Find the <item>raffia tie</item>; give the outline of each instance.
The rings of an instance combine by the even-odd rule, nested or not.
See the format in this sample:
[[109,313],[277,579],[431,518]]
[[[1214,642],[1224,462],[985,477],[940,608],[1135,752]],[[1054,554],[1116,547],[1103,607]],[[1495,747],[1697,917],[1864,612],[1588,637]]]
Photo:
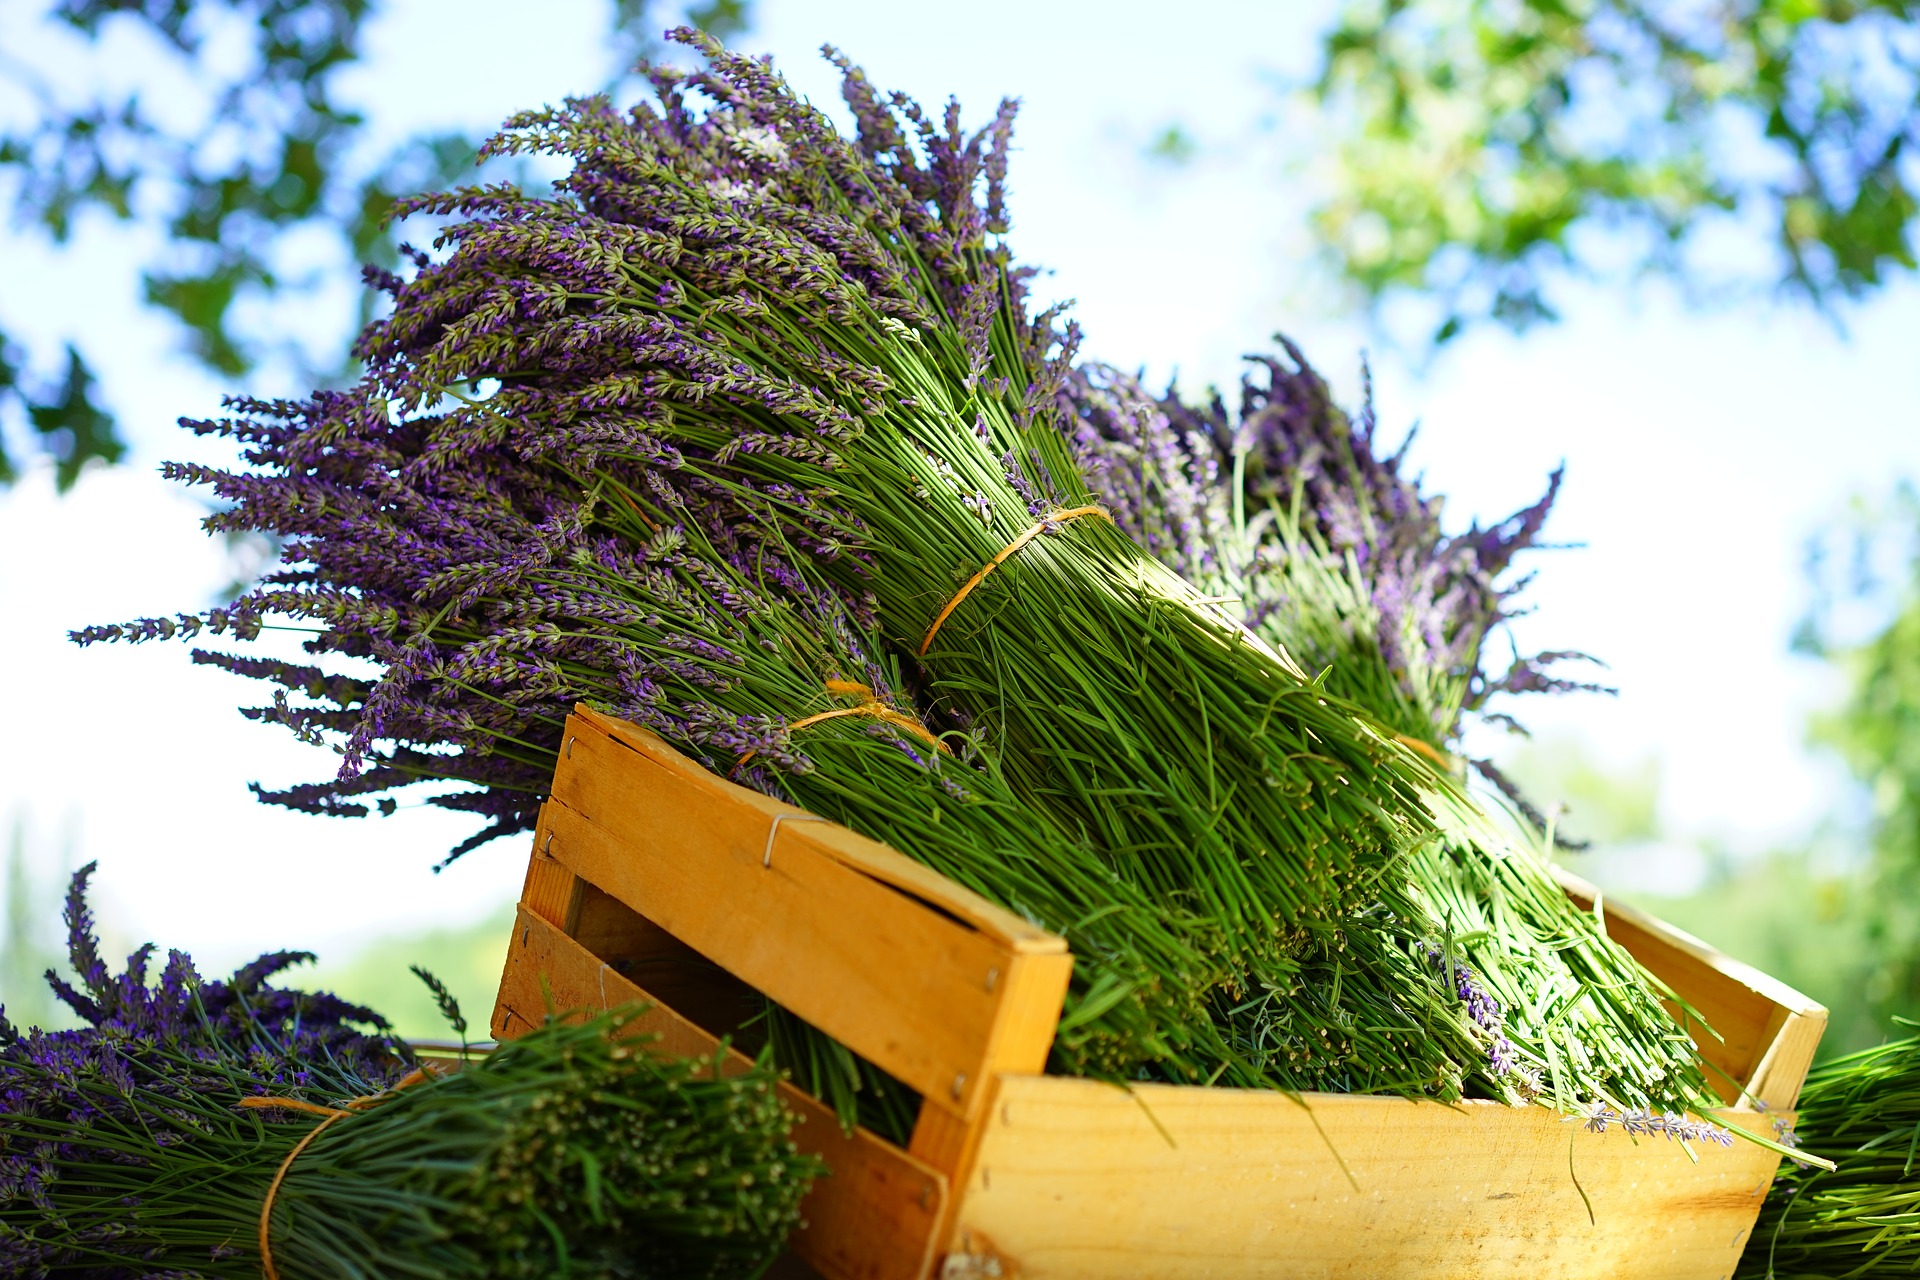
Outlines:
[[262,1204],[258,1228],[258,1241],[265,1280],[280,1280],[271,1251],[271,1215],[277,1193],[296,1158],[324,1131],[337,1120],[359,1113],[392,1097],[405,1088],[437,1077],[424,1066],[415,1069],[383,1093],[350,1099],[342,1109],[292,1098],[252,1097],[240,1099],[239,1106],[250,1109],[281,1109],[323,1116],[322,1122],[309,1130],[284,1158],[274,1175]]
[[[831,693],[863,697],[867,700],[857,706],[838,708],[804,717],[786,726],[789,735],[814,724],[843,717],[866,717],[884,722],[907,731],[922,739],[943,754],[950,750],[935,734],[917,719],[896,709],[881,701],[869,686],[858,682],[827,680],[824,687]],[[736,773],[747,765],[757,752],[751,749],[739,758],[734,767]]]
[[941,610],[928,630],[917,652],[919,656],[924,657],[941,627],[950,615],[987,576],[1036,537],[1063,522],[1094,515],[1113,523],[1112,514],[1099,504],[1048,512],[1015,538],[967,581]]
[[1453,772],[1458,766],[1457,760],[1429,743],[1410,736],[1396,733],[1392,735],[1395,741],[1425,756],[1448,772]]

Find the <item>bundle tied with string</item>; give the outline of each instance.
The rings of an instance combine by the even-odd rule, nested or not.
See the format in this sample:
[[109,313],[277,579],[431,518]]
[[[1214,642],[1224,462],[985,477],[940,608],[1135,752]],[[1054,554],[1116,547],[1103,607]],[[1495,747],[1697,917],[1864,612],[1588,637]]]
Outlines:
[[[1489,700],[1501,695],[1566,692],[1584,687],[1546,672],[1579,656],[1562,652],[1517,659],[1503,676],[1483,673],[1482,662],[1526,581],[1501,578],[1517,555],[1536,543],[1560,480],[1555,473],[1542,500],[1491,527],[1449,534],[1441,526],[1442,501],[1402,472],[1406,447],[1382,457],[1371,404],[1349,417],[1295,345],[1254,358],[1234,410],[1218,394],[1199,402],[1149,391],[1134,377],[1106,366],[1082,366],[1060,397],[1072,423],[1076,464],[1130,538],[1165,564],[1224,597],[1254,632],[1289,649],[1331,689],[1367,708],[1403,747],[1464,784],[1468,762],[1456,753],[1467,716],[1513,722]],[[1544,827],[1498,822],[1454,788],[1434,788],[1429,800],[1443,834],[1412,849],[1404,866],[1413,891],[1397,926],[1476,1010],[1490,1069],[1523,1098],[1542,1098],[1573,1114],[1601,1104],[1619,1110],[1706,1110],[1718,1105],[1686,1031],[1714,1034],[1565,894],[1550,872]],[[1231,1021],[1241,1043],[1268,1039],[1271,1010],[1251,1004],[1237,1007]]]
[[289,1111],[322,1117],[321,1121],[297,1141],[282,1160],[269,1183],[261,1204],[257,1235],[261,1266],[267,1280],[280,1280],[272,1249],[272,1223],[276,1197],[294,1163],[313,1141],[335,1122],[387,1100],[401,1090],[433,1078],[433,1071],[424,1065],[414,1069],[384,1092],[347,1099],[340,1107],[330,1106],[295,1097],[242,1097],[237,1105],[244,1109]]
[[[582,155],[568,194],[550,201],[502,189],[426,201],[475,215],[448,231],[451,254],[406,281],[383,277],[394,311],[362,338],[369,373],[358,386],[293,403],[240,402],[233,418],[190,426],[246,442],[246,468],[171,467],[229,500],[216,525],[274,530],[297,558],[227,610],[86,630],[82,642],[229,631],[250,637],[274,615],[312,628],[310,665],[202,649],[195,658],[278,687],[256,714],[345,753],[339,777],[267,797],[319,813],[365,813],[422,779],[468,784],[433,800],[492,817],[487,835],[528,827],[552,775],[567,710],[581,700],[648,727],[713,770],[886,843],[1066,938],[1078,962],[1055,1049],[1058,1068],[1097,1075],[1259,1083],[1269,1077],[1223,1039],[1213,1010],[1239,994],[1289,1000],[1304,930],[1337,947],[1340,918],[1424,828],[1416,759],[1307,682],[1187,584],[1155,565],[1085,508],[1047,406],[1065,356],[1051,318],[1029,315],[1021,270],[981,232],[980,181],[996,209],[1007,116],[983,138],[912,126],[942,180],[877,135],[848,143],[755,63],[709,49],[714,67],[688,83],[658,72],[663,106],[622,117],[596,99],[517,124],[495,149],[549,144]],[[1453,999],[1429,981],[1386,1021],[1407,1039],[1347,1063],[1341,1026],[1381,1020],[1316,992],[1288,1061],[1340,1057],[1341,1078],[1428,1090],[1472,1044]],[[884,1085],[815,1038],[794,1069],[849,1117]],[[847,711],[826,681],[860,684],[951,746],[945,754],[901,722]],[[378,679],[326,669],[328,654],[378,663]],[[845,77],[871,132],[881,126],[861,75]],[[690,90],[720,103],[696,116]]]
[[447,401],[436,451],[498,440],[520,454],[639,471],[639,484],[693,484],[732,518],[760,520],[793,534],[806,574],[867,603],[888,645],[920,660],[923,693],[936,716],[989,729],[1000,769],[1019,798],[1092,841],[1121,878],[1206,920],[1251,980],[1286,983],[1302,930],[1330,935],[1429,826],[1421,799],[1432,770],[1222,612],[1218,604],[1129,544],[1097,510],[1074,469],[1054,397],[1077,337],[1028,305],[1026,278],[1000,237],[1011,106],[976,135],[881,101],[853,68],[843,82],[860,134],[848,141],[765,66],[682,31],[709,59],[707,71],[652,73],[663,105],[620,114],[598,98],[514,118],[489,153],[549,152],[574,162],[555,199],[495,188],[421,199],[404,207],[464,218],[442,234],[450,254],[394,288],[394,311],[361,340],[372,381],[407,412]]
[[1911,1275],[1920,1268],[1920,1043],[1911,1020],[1895,1019],[1909,1035],[1816,1065],[1806,1078],[1794,1124],[1775,1119],[1778,1136],[1801,1150],[1800,1160],[1784,1167],[1770,1190],[1736,1274],[1736,1280],[1822,1280],[1826,1277]]
[[[775,1070],[726,1057],[665,1058],[631,1025],[633,1009],[547,1025],[450,1073],[431,1070],[367,1027],[384,1026],[377,1015],[319,994],[265,988],[257,979],[298,953],[268,955],[227,982],[202,982],[183,953],[172,951],[159,983],[147,983],[148,945],[135,951],[120,975],[102,964],[84,898],[85,870],[68,896],[69,952],[79,984],[48,978],[84,1025],[74,1031],[17,1030],[0,1017],[0,1275],[41,1277],[194,1276],[209,1280],[414,1278],[418,1280],[535,1280],[563,1274],[725,1278],[758,1273],[780,1249],[820,1164],[794,1149]],[[464,1027],[456,1002],[430,980],[456,1030]]]
[[[818,723],[845,717],[861,717],[889,724],[907,731],[944,754],[950,750],[918,718],[898,710],[879,699],[870,686],[856,682],[829,679],[824,686],[829,693],[840,695],[856,695],[864,700],[857,705],[813,713],[790,722],[786,728],[789,735]],[[749,748],[734,765],[735,772],[745,768],[756,754],[756,749]]]

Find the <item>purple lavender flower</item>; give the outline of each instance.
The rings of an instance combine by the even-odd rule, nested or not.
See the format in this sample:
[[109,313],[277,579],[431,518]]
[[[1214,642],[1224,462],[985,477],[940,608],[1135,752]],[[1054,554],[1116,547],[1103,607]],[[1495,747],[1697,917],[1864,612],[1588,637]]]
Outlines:
[[1490,1075],[1497,1078],[1506,1076],[1516,1068],[1512,1045],[1505,1035],[1503,1013],[1500,1003],[1480,986],[1473,971],[1450,952],[1429,946],[1426,951],[1429,962],[1441,975],[1448,977],[1470,1020],[1485,1036]]
[[[1129,376],[1100,365],[1083,366],[1068,384],[1061,399],[1077,423],[1076,445],[1084,477],[1135,541],[1196,582],[1223,582],[1245,598],[1250,626],[1286,617],[1274,634],[1311,670],[1334,667],[1331,687],[1339,693],[1352,657],[1292,618],[1300,607],[1287,568],[1298,557],[1319,557],[1339,572],[1357,565],[1374,615],[1371,633],[1360,638],[1373,647],[1419,714],[1403,721],[1374,697],[1369,705],[1398,731],[1443,745],[1459,732],[1461,711],[1480,711],[1498,694],[1603,690],[1602,686],[1552,675],[1546,668],[1587,657],[1568,650],[1519,657],[1498,677],[1483,670],[1490,635],[1521,610],[1514,601],[1528,580],[1502,581],[1517,554],[1536,546],[1562,480],[1556,469],[1542,499],[1505,520],[1449,535],[1441,524],[1441,501],[1404,472],[1411,434],[1390,454],[1381,449],[1368,379],[1362,411],[1351,418],[1336,406],[1326,383],[1291,342],[1281,337],[1284,356],[1255,356],[1234,412],[1216,392],[1206,404],[1189,404],[1173,389],[1157,397]],[[1222,563],[1221,551],[1237,542],[1231,514],[1236,500],[1248,516],[1248,544]],[[1433,698],[1420,671],[1460,686],[1459,696]],[[1240,494],[1230,492],[1236,469],[1242,478]]]
[[1618,1124],[1629,1136],[1644,1137],[1661,1136],[1670,1141],[1690,1141],[1708,1143],[1725,1148],[1733,1146],[1734,1137],[1727,1130],[1710,1122],[1670,1111],[1658,1114],[1644,1108],[1631,1108],[1622,1113],[1604,1102],[1595,1102],[1590,1106],[1584,1127],[1590,1132],[1605,1133],[1611,1124]]

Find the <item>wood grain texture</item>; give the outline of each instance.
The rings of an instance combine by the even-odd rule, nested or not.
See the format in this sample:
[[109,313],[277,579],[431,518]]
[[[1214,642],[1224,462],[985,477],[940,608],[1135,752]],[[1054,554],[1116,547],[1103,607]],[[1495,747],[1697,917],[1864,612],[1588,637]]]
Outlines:
[[[1678,1144],[1612,1132],[1597,1135],[1547,1109],[1467,1102],[1456,1108],[1384,1098],[1309,1093],[1299,1102],[1268,1092],[1141,1084],[1132,1091],[1080,1079],[1002,1076],[962,1196],[949,1269],[976,1276],[991,1258],[1005,1275],[1038,1280],[1124,1276],[1187,1277],[1396,1278],[1479,1280],[1713,1280],[1730,1274],[1774,1174],[1778,1158],[1748,1142],[1696,1151],[1697,1165]],[[1569,1160],[1594,1209],[1591,1222],[1569,1170]],[[1759,1123],[1754,1113],[1721,1113],[1723,1123]]]
[[[1021,952],[1065,953],[1065,940],[963,887],[884,844],[861,836],[842,825],[824,823],[808,823],[794,833],[829,857],[923,901]],[[802,811],[723,779],[672,748],[656,735],[639,726],[604,715],[581,704],[569,720],[568,735],[575,735],[584,726],[625,746],[671,773],[678,784],[716,804],[745,804],[770,818],[777,813],[797,813]],[[567,772],[570,760],[563,755],[559,772]]]
[[[817,1183],[802,1207],[807,1223],[790,1241],[791,1250],[829,1280],[922,1280],[932,1268],[936,1230],[947,1206],[948,1184],[943,1174],[862,1129],[845,1135],[830,1111],[810,1096],[784,1083],[781,1097],[800,1119],[792,1138],[801,1149],[824,1158],[831,1172]],[[629,1024],[629,1033],[657,1035],[660,1052],[712,1059],[720,1042],[523,906],[518,914],[501,996],[508,1039],[539,1025],[551,1009],[589,1012],[638,1004],[654,1006]],[[745,1070],[750,1060],[729,1049],[722,1059],[723,1071]]]
[[535,840],[535,849],[659,925],[699,953],[925,1095],[933,1104],[972,1116],[989,1077],[999,1071],[1037,1072],[1044,1066],[1072,967],[1061,939],[1027,927],[990,933],[870,875],[870,866],[900,857],[888,851],[850,863],[840,845],[859,838],[821,821],[772,821],[799,812],[723,782],[660,746],[646,754],[616,739],[599,724],[576,715]]
[[[1715,950],[1708,944],[1609,896],[1600,900],[1609,936],[1623,945],[1642,965],[1673,989],[1705,1019],[1711,1034],[1690,1026],[1702,1058],[1709,1066],[1709,1081],[1728,1105],[1738,1105],[1744,1094],[1776,1109],[1792,1109],[1828,1019],[1825,1007],[1767,974]],[[1589,911],[1600,896],[1598,888],[1557,866],[1554,875],[1574,901]]]
[[564,865],[541,853],[536,845],[525,879],[521,901],[526,907],[563,931],[572,934],[576,929],[579,909],[586,887],[585,883]]

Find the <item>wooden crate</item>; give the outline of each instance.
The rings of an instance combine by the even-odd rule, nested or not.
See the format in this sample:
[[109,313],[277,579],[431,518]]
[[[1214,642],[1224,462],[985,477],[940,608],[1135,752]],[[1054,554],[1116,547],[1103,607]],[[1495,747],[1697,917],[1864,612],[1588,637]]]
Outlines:
[[[642,1023],[677,1053],[710,1053],[765,993],[922,1093],[925,1102],[905,1150],[863,1129],[846,1135],[819,1101],[788,1085],[801,1143],[831,1166],[812,1194],[793,1251],[830,1280],[1092,1277],[1727,1277],[1776,1171],[1777,1158],[1750,1142],[1698,1150],[1614,1130],[1599,1135],[1545,1108],[1172,1086],[1121,1087],[1041,1074],[1071,971],[1064,942],[876,842],[713,776],[643,729],[581,709],[570,721],[551,797],[543,810],[492,1026],[502,1040],[536,1026],[548,1011],[652,1003]],[[1826,1019],[1820,1005],[1652,918],[1603,901],[1608,931],[1713,1023],[1701,1053],[1724,1082],[1719,1122],[1770,1133],[1773,1119],[1789,1116]],[[1567,876],[1568,893],[1592,908],[1596,891]]]

